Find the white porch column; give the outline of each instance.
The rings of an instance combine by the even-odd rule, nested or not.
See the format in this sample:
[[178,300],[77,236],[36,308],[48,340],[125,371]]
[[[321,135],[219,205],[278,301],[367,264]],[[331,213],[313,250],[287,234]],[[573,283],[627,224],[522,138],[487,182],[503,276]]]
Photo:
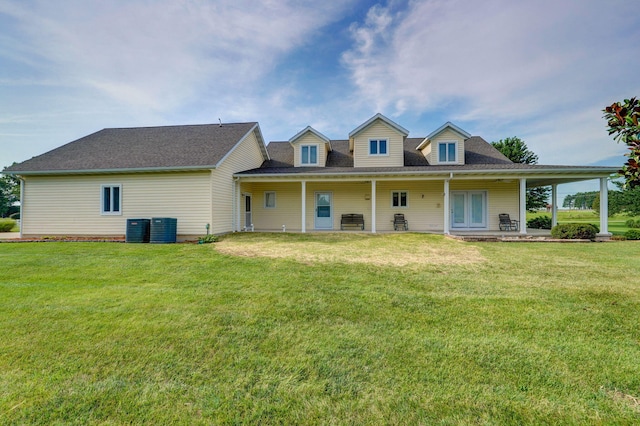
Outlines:
[[605,237],[605,239],[609,239],[611,235],[608,231],[608,177],[600,178],[600,231],[597,236]]
[[19,237],[21,238],[23,237],[24,219],[24,212],[25,202],[24,204],[25,196],[25,183],[24,178],[20,177],[20,210],[19,233]]
[[306,181],[302,181],[301,184],[301,232],[304,233],[306,232]]
[[372,180],[371,183],[371,231],[372,233],[376,233],[376,180]]
[[552,196],[551,200],[552,208],[552,227],[555,227],[557,224],[557,184],[553,184],[552,187]]
[[445,178],[444,183],[444,205],[443,203],[444,209],[444,234],[449,236],[450,232],[450,216],[451,218],[450,209],[450,199],[449,180]]
[[241,231],[241,203],[242,199],[241,190],[241,186],[239,180],[236,179],[234,187],[236,204],[235,209],[234,225],[234,229],[237,233]]
[[521,177],[520,182],[520,194],[519,209],[520,234],[526,234],[526,179]]

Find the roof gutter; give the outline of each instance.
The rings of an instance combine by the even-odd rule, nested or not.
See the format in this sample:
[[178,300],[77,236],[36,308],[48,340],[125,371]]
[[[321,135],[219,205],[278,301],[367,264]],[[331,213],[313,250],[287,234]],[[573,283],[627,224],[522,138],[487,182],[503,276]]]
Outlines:
[[77,170],[56,170],[34,171],[2,171],[3,174],[27,176],[34,175],[67,175],[71,174],[75,175],[98,174],[134,173],[151,172],[176,172],[199,171],[203,171],[215,169],[216,165],[207,165],[205,166],[164,167],[136,168],[112,169],[99,169]]
[[[377,176],[392,175],[396,176],[417,175],[428,175],[432,176],[443,175],[449,175],[449,179],[453,179],[454,172],[441,170],[439,171],[371,171],[358,173],[357,171],[351,172],[321,173],[306,172],[298,173],[271,173],[249,174],[236,173],[232,176],[241,178],[270,177],[299,177],[320,176],[325,177],[348,176]],[[494,169],[472,170],[461,170],[455,171],[456,175],[475,175],[498,174],[505,174],[509,175],[518,174],[556,174],[561,173],[599,175],[616,173],[618,168],[609,168],[603,167],[602,169],[585,168],[529,169]]]

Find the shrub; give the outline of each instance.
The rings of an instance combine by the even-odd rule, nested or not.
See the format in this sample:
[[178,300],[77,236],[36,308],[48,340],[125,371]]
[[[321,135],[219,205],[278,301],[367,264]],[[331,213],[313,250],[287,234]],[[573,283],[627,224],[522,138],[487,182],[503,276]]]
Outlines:
[[0,218],[0,232],[10,232],[16,224],[16,221],[12,219],[4,219]]
[[628,219],[625,223],[626,227],[631,228],[640,228],[640,220]]
[[208,235],[204,236],[198,238],[198,242],[199,244],[203,244],[214,243],[218,241],[218,236],[211,234],[206,234]]
[[528,221],[527,222],[527,226],[528,228],[539,229],[551,229],[552,227],[552,218],[548,216],[544,215],[546,216],[541,216],[533,218]]
[[624,235],[627,240],[640,240],[640,229],[630,229],[626,231]]
[[551,234],[554,238],[563,239],[585,239],[594,240],[598,232],[599,232],[597,227],[591,224],[569,223],[567,224],[561,224],[556,226],[551,230]]

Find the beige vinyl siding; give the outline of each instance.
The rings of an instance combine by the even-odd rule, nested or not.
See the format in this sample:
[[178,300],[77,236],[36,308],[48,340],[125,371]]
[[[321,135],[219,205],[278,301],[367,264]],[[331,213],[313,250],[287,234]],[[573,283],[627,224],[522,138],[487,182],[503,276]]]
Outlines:
[[[301,183],[293,182],[287,182],[285,183],[256,183],[242,184],[242,192],[251,193],[253,205],[252,208],[253,212],[252,217],[255,230],[266,231],[281,231],[284,224],[287,231],[301,231]],[[276,192],[276,208],[264,208],[264,192]],[[242,217],[242,226],[244,226],[244,214]]]
[[[199,235],[205,233],[205,226],[210,217],[209,202],[206,196],[209,190],[209,172],[117,174],[101,175],[27,177],[25,183],[22,235],[88,235],[121,236],[126,234],[126,220],[136,218],[167,217],[177,218],[177,231],[179,235]],[[121,215],[101,215],[101,185],[121,185],[122,196]]]
[[307,229],[313,230],[315,227],[315,192],[332,192],[333,214],[333,230],[340,230],[341,215],[350,213],[363,214],[365,225],[365,230],[371,230],[371,183],[347,182],[342,182],[339,184],[319,184],[315,183],[311,184],[307,184]]
[[[253,196],[253,219],[255,230],[264,231],[282,231],[282,225],[286,226],[286,231],[298,231],[302,229],[301,223],[302,209],[301,197],[302,193],[301,183],[297,182],[275,183],[255,183],[242,185],[242,192],[250,192]],[[332,194],[332,208],[333,230],[340,230],[340,223],[341,215],[347,213],[359,213],[364,215],[366,230],[371,230],[371,184],[358,182],[340,182],[338,186],[335,182],[307,182],[305,204],[306,209],[305,224],[307,231],[313,231],[315,227],[315,198],[317,192],[328,192]],[[276,191],[276,209],[264,209],[264,191]]]
[[[378,232],[393,231],[393,213],[403,213],[408,221],[410,230],[421,232],[442,232],[444,228],[444,182],[440,180],[410,181],[388,181],[378,180],[376,184],[376,228]],[[301,230],[301,182],[266,182],[264,183],[246,183],[242,185],[242,192],[251,193],[253,197],[253,222],[256,231],[281,231],[284,224],[287,231],[297,232]],[[305,218],[306,230],[310,232],[315,229],[315,197],[317,192],[328,192],[332,194],[333,230],[339,231],[341,215],[347,213],[357,213],[365,215],[365,231],[371,231],[371,182],[350,182],[328,181],[326,182],[306,182],[306,214]],[[492,180],[454,180],[450,182],[450,191],[487,191],[487,230],[498,230],[498,213],[508,213],[514,218],[518,217],[519,205],[519,186],[517,180],[505,183]],[[408,207],[392,207],[392,191],[408,191]],[[276,209],[264,209],[264,191],[276,191]]]
[[[387,182],[383,181],[377,183],[377,216],[376,225],[377,231],[393,231],[393,214],[398,213],[404,214],[411,231],[434,232],[442,232],[444,228],[444,210],[443,206],[444,200],[443,191],[444,185],[443,181],[407,181]],[[392,207],[392,191],[408,191],[407,207]]]
[[[328,150],[328,144],[323,140],[319,138],[311,132],[307,132],[306,134],[298,139],[292,144],[294,149],[294,167],[300,167],[304,166],[307,167],[311,166],[316,167],[325,167]],[[317,165],[309,165],[301,163],[301,145],[313,145],[317,146]]]
[[423,155],[427,160],[430,164],[435,164],[433,163],[432,152],[432,143],[430,142],[423,147],[421,151]]
[[[354,139],[354,167],[399,167],[404,165],[403,136],[393,129],[384,124],[379,120],[376,121],[356,135]],[[387,155],[369,155],[369,141],[372,139],[387,139]]]
[[[434,137],[431,141],[431,151],[430,149],[431,158],[427,157],[430,164],[434,165],[439,164],[438,159],[438,146],[439,142],[446,142],[453,141],[457,142],[457,153],[456,151],[457,159],[457,164],[464,164],[464,140],[458,133],[453,131],[450,129],[446,129]],[[446,164],[452,164],[451,162]],[[424,154],[424,148],[423,151]]]
[[[259,167],[262,163],[264,159],[257,139],[253,131],[234,149],[218,168],[212,171],[211,176],[211,232],[215,234],[229,232],[233,231],[233,218],[234,210],[237,205],[237,198],[234,199],[234,188],[235,184],[232,176],[234,173]],[[241,210],[241,217],[244,210],[243,207]]]
[[514,219],[519,218],[519,182],[515,179],[511,182],[497,182],[493,180],[479,181],[475,181],[471,180],[467,181],[454,179],[450,183],[450,191],[487,191],[487,230],[499,230],[499,222],[498,215],[501,213],[508,213]]

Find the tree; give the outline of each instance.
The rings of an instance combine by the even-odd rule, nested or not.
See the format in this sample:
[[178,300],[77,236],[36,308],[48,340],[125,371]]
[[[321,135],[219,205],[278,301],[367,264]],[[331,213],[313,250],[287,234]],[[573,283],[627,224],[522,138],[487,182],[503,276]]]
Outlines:
[[609,210],[614,212],[612,214],[620,212],[625,213],[630,216],[640,215],[640,186],[636,186],[632,188],[619,181],[613,181],[614,185],[618,186],[618,190],[609,191]]
[[18,179],[9,175],[0,175],[0,217],[4,217],[8,216],[13,205],[20,200],[20,187]]
[[633,188],[640,187],[640,127],[639,123],[640,113],[640,102],[634,97],[620,102],[615,102],[603,110],[605,119],[607,120],[609,135],[615,135],[614,138],[618,143],[622,141],[627,145],[630,152],[624,155],[629,158],[618,173],[626,179],[625,187]]
[[538,160],[538,156],[530,150],[528,148],[524,141],[523,141],[517,137],[509,137],[502,140],[502,139],[497,142],[492,142],[491,145],[492,145],[508,158],[515,163],[530,164],[537,164]]
[[[529,150],[525,142],[517,137],[510,137],[497,141],[490,144],[512,161],[515,163],[528,164],[537,164],[538,160],[538,156],[533,151]],[[527,188],[526,205],[527,210],[534,211],[547,206],[550,190],[548,187]]]

